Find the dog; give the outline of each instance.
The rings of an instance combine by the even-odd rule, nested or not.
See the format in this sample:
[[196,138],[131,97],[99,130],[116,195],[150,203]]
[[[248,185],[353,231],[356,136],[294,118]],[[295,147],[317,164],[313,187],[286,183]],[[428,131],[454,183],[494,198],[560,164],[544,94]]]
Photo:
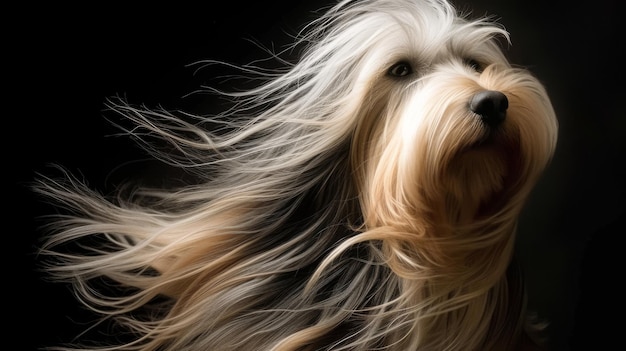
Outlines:
[[532,319],[526,305],[523,276],[514,254],[517,220],[528,196],[550,162],[557,144],[558,122],[545,87],[531,72],[508,62],[501,45],[510,41],[508,31],[488,17],[471,18],[444,0],[343,0],[329,7],[300,33],[293,45],[302,49],[298,61],[272,71],[242,69],[263,81],[247,91],[218,92],[232,100],[232,107],[213,115],[179,114],[139,107],[119,99],[110,99],[107,106],[134,124],[125,131],[159,159],[192,173],[199,181],[174,188],[126,187],[116,196],[102,195],[65,170],[62,177],[40,176],[33,189],[61,209],[58,218],[50,221],[41,249],[42,267],[53,280],[71,282],[80,303],[123,329],[130,340],[84,342],[51,348],[57,350],[203,351],[208,350],[463,350],[524,350],[542,347],[539,333],[545,322]]

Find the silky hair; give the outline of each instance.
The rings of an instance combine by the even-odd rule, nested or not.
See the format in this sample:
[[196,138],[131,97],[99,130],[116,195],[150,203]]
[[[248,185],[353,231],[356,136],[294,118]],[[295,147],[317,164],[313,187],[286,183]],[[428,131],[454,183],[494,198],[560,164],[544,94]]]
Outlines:
[[[47,350],[126,350],[149,351],[247,350],[514,350],[532,329],[527,318],[522,275],[513,258],[516,223],[524,202],[552,156],[556,142],[557,122],[545,89],[527,70],[509,65],[497,41],[509,42],[507,30],[487,18],[472,19],[458,13],[450,3],[440,0],[365,0],[339,2],[303,29],[292,46],[303,50],[298,62],[273,71],[245,65],[241,70],[263,83],[240,92],[212,91],[234,101],[231,108],[211,116],[138,107],[122,99],[109,99],[106,107],[134,124],[124,131],[155,158],[191,173],[198,182],[170,189],[125,185],[115,194],[101,194],[59,166],[64,177],[40,176],[34,189],[61,210],[49,223],[41,250],[42,268],[53,280],[70,282],[80,303],[131,335],[131,340],[103,340],[53,346]],[[467,102],[480,89],[504,91],[510,101],[506,122],[494,137],[500,147],[491,147],[482,128],[467,107]],[[408,75],[396,75],[394,69],[407,69]]]

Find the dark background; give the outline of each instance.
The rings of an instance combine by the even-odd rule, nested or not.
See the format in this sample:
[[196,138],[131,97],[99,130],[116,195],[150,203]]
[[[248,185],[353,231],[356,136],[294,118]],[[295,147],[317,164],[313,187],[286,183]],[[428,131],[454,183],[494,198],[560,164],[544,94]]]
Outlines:
[[[80,312],[65,286],[44,283],[34,269],[33,251],[39,237],[37,216],[53,211],[41,203],[26,189],[36,172],[48,172],[48,163],[58,163],[84,175],[93,186],[104,189],[134,171],[153,172],[152,164],[137,161],[145,157],[129,139],[107,136],[117,132],[103,117],[104,99],[119,94],[134,104],[144,103],[149,107],[192,109],[203,101],[203,95],[186,96],[204,84],[215,83],[216,70],[206,69],[197,73],[187,65],[206,58],[242,64],[265,56],[248,38],[267,46],[289,43],[288,33],[296,33],[325,2],[260,2],[232,0],[215,7],[183,5],[131,9],[111,3],[92,4],[87,7],[52,5],[6,8],[3,29],[4,82],[7,91],[4,95],[4,172],[9,178],[9,198],[5,207],[5,235],[9,240],[4,257],[7,276],[3,282],[5,317],[9,327],[5,339],[15,342],[19,351],[70,339],[90,317]],[[458,0],[458,8],[480,14],[494,14],[511,33],[512,44],[507,53],[513,62],[530,68],[546,86],[560,121],[560,138],[555,158],[534,192],[521,219],[519,231],[519,251],[528,275],[531,307],[551,322],[549,330],[554,350],[607,350],[615,342],[621,345],[622,321],[622,248],[617,242],[624,234],[625,204],[625,114],[620,104],[624,103],[624,38],[616,0],[602,0],[591,2],[522,0]]]

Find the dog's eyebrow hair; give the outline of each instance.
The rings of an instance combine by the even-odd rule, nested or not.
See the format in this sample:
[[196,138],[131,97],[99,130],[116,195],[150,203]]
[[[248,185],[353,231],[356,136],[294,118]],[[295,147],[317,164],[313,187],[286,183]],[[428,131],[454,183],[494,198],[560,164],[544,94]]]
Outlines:
[[[515,255],[517,224],[528,197],[553,156],[558,138],[558,123],[545,87],[529,71],[512,68],[492,36],[509,34],[502,27],[485,19],[462,19],[452,3],[445,0],[341,0],[328,8],[294,37],[294,44],[282,52],[267,51],[281,65],[280,69],[260,59],[244,66],[210,59],[198,62],[196,67],[218,65],[232,73],[232,91],[216,87],[202,88],[219,99],[214,114],[138,106],[122,96],[107,98],[103,114],[150,156],[165,163],[162,168],[141,169],[112,193],[101,192],[60,165],[37,177],[32,190],[54,206],[39,252],[42,269],[51,280],[71,283],[78,302],[103,319],[93,329],[120,332],[125,336],[89,344],[87,336],[72,346],[51,347],[55,350],[114,351],[287,350],[404,350],[488,351],[517,350],[529,343],[541,345],[542,322],[530,323],[523,275]],[[163,184],[151,180],[163,176]],[[302,53],[292,61],[288,55]]]

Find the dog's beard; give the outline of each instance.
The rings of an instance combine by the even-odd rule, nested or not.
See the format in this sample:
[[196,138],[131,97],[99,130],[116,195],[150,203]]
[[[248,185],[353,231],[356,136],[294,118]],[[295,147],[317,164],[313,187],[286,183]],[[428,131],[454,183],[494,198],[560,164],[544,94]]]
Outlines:
[[490,142],[489,145],[482,145],[472,146],[461,152],[452,160],[444,173],[448,196],[448,203],[454,203],[459,210],[457,221],[463,223],[491,214],[506,200],[505,189],[514,181],[518,154],[515,147],[511,147],[495,142]]

